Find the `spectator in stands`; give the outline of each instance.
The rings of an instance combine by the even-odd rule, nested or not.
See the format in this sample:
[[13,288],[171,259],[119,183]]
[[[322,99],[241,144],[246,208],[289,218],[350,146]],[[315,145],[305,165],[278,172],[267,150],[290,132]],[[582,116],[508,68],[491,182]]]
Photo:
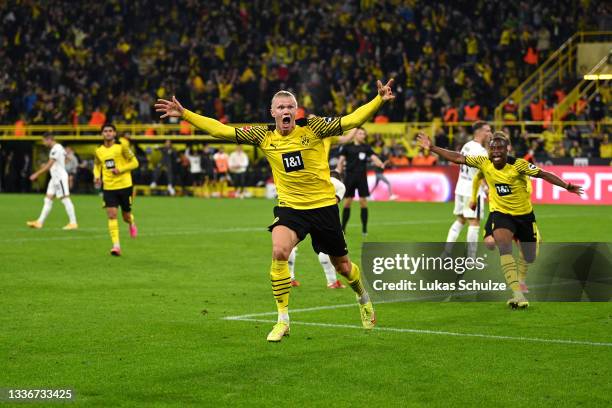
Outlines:
[[412,164],[414,166],[433,166],[437,163],[437,159],[436,156],[430,154],[429,150],[421,149],[420,149],[419,153],[414,159],[413,157]]
[[169,195],[173,196],[177,193],[174,188],[175,168],[179,159],[176,150],[172,147],[172,143],[170,140],[166,140],[164,146],[159,149],[161,156],[160,160],[158,161],[153,170],[153,180],[150,187],[155,188],[163,172],[166,174],[167,188]]
[[202,156],[197,148],[193,147],[188,147],[185,151],[185,157],[189,160],[190,166],[190,180],[192,184],[194,191],[194,196],[204,196],[201,188],[203,180],[202,163]]
[[600,144],[599,151],[599,156],[603,159],[612,159],[612,144],[609,139],[609,134],[605,133]]
[[572,141],[572,145],[570,149],[569,148],[569,153],[570,157],[575,158],[583,157],[583,151],[580,142],[576,141]]
[[74,187],[78,169],[79,165],[79,161],[74,151],[71,147],[66,147],[66,152],[65,169],[68,174],[69,191],[75,191]]
[[246,179],[246,174],[249,163],[248,155],[244,151],[241,145],[237,145],[236,148],[229,156],[228,162],[229,170],[231,174],[232,182],[236,190],[236,197],[243,199],[245,196],[245,191],[244,191]]
[[229,158],[222,145],[217,152],[213,156],[215,167],[215,180],[217,188],[217,191],[213,192],[213,197],[225,197],[225,190],[228,184],[231,183],[231,179],[229,177]]

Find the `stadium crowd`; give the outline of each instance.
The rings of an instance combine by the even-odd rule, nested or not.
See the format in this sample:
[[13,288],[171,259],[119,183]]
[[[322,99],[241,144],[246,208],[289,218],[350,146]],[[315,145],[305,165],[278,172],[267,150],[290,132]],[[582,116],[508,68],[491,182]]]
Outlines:
[[[153,123],[159,121],[152,111],[154,99],[174,94],[195,110],[226,122],[268,122],[270,96],[279,89],[290,89],[298,95],[301,115],[335,116],[348,113],[374,95],[375,78],[396,77],[396,102],[385,106],[374,120],[382,123],[442,120],[446,122],[491,119],[494,107],[526,78],[544,59],[578,29],[607,29],[610,25],[610,4],[603,1],[544,0],[508,2],[502,0],[478,1],[457,0],[433,4],[419,0],[348,0],[336,2],[283,0],[236,2],[228,0],[157,2],[143,0],[96,2],[10,0],[0,3],[0,59],[5,67],[0,74],[0,124],[54,124]],[[591,137],[592,128],[568,127],[561,136],[540,128],[537,139],[517,128],[509,128],[516,155],[540,161],[557,157],[610,157],[608,134]],[[383,140],[377,137],[372,141],[377,151],[388,156],[392,165],[430,165],[436,162],[409,140]],[[0,179],[17,190],[23,188],[22,176],[33,163],[29,155],[0,150]],[[599,98],[568,118],[598,121],[607,115],[609,101]],[[135,148],[145,164],[143,182],[154,183],[164,175],[156,165],[156,151]],[[550,97],[529,107],[524,118],[536,119],[574,84],[560,84]],[[434,138],[439,146],[459,148],[470,137],[464,128],[450,135],[447,128],[440,128]],[[170,173],[187,174],[190,163],[185,151],[180,151]],[[246,178],[255,184],[265,177],[265,163],[252,162],[248,174],[259,165],[259,175]],[[504,115],[516,113],[511,101],[504,109]],[[179,178],[191,184],[191,177]],[[87,169],[86,160],[78,168]]]
[[286,0],[237,2],[217,0],[204,3],[192,0],[153,2],[142,0],[95,2],[8,0],[0,4],[0,57],[5,63],[0,78],[0,123],[13,123],[21,119],[27,123],[65,124],[146,122],[157,120],[151,113],[153,99],[176,93],[187,105],[228,122],[258,122],[270,120],[266,109],[271,95],[280,88],[296,91],[305,110],[321,115],[339,115],[350,111],[373,95],[374,78],[396,77],[398,101],[384,110],[379,121],[427,121],[447,115],[468,120],[491,118],[493,107],[578,28],[594,28],[607,24],[610,5],[602,1],[459,1],[430,4],[424,1],[314,1],[298,2]]

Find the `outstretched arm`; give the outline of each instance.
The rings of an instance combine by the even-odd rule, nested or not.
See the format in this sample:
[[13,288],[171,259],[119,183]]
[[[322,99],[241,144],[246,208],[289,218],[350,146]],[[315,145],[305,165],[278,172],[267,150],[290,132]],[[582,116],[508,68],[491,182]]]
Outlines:
[[214,119],[199,115],[184,108],[174,95],[171,101],[159,99],[155,105],[156,112],[163,113],[160,118],[172,117],[183,118],[196,127],[206,132],[214,137],[234,141],[236,141],[236,134],[235,128],[226,125]]
[[538,173],[533,177],[541,178],[546,181],[552,184],[556,185],[565,189],[570,192],[580,195],[584,192],[581,186],[575,185],[564,181],[554,173],[550,172],[540,169]]
[[393,83],[393,79],[390,79],[385,86],[382,85],[381,81],[377,81],[378,95],[371,101],[355,110],[355,111],[348,115],[341,117],[341,126],[344,131],[360,126],[370,118],[377,112],[384,102],[395,99],[391,87]]
[[420,147],[427,149],[448,161],[458,164],[466,164],[466,160],[465,156],[460,153],[435,146],[433,146],[431,141],[429,137],[423,133],[419,133],[417,136],[417,141]]

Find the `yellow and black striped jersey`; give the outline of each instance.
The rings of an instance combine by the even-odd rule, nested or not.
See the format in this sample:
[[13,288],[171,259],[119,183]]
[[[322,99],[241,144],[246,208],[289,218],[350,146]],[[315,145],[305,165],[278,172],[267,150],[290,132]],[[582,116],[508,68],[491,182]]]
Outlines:
[[531,195],[531,186],[529,176],[537,176],[541,169],[523,159],[518,159],[508,156],[506,165],[500,170],[496,169],[488,156],[466,156],[466,164],[481,170],[489,187],[489,208],[491,212],[496,211],[512,215],[522,215],[531,213],[533,210],[530,197]]
[[[126,188],[132,186],[131,170],[138,168],[138,161],[131,150],[127,139],[121,138],[119,143],[115,143],[109,147],[102,145],[96,149],[94,157],[94,177],[102,179],[104,190],[116,190]],[[119,174],[113,174],[115,168],[119,170]]]
[[334,187],[330,180],[330,171],[328,161],[328,150],[325,146],[324,139],[333,136],[338,136],[343,133],[340,122],[340,118],[332,118],[310,117],[311,118],[297,120],[295,129],[288,136],[283,136],[272,126],[259,126],[236,128],[236,141],[239,143],[256,145],[263,151],[270,164],[278,193],[279,206],[284,206],[296,209],[312,209],[336,204],[335,192]]

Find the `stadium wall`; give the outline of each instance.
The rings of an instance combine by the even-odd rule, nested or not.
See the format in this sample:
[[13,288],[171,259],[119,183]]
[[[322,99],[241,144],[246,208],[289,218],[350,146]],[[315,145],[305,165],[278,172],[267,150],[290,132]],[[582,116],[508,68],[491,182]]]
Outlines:
[[[545,182],[541,179],[532,179],[533,192],[532,201],[537,204],[572,204],[595,205],[612,205],[612,166],[542,166],[544,170],[553,172],[566,181],[582,185],[585,193],[580,197],[563,189]],[[393,193],[399,201],[445,202],[454,200],[454,193],[459,167],[454,166],[422,167],[415,167],[387,170],[384,174],[391,184]],[[370,196],[373,201],[387,201],[389,197],[387,186],[381,181]],[[368,179],[370,190],[374,187],[376,178],[374,172],[369,172]]]

